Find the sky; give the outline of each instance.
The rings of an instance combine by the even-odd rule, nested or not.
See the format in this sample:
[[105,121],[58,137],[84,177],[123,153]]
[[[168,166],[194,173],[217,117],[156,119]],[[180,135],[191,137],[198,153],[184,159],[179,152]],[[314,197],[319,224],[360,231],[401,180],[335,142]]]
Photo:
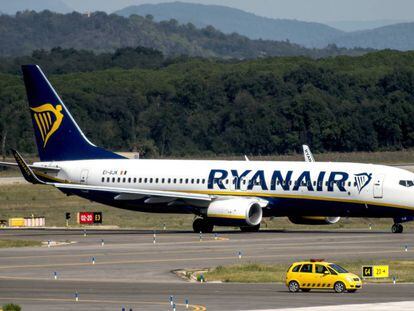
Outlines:
[[[274,18],[281,18],[320,22],[343,21],[360,21],[383,20],[413,20],[414,8],[414,0],[187,0],[186,2],[223,5],[237,8],[263,16]],[[148,3],[173,2],[175,0],[62,0],[72,8],[79,11],[88,11],[101,10],[109,13],[126,6]]]

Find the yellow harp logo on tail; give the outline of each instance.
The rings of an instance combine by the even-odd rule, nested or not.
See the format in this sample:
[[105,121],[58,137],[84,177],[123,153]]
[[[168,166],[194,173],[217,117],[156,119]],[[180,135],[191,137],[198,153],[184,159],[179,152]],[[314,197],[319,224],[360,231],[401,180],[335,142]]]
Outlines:
[[40,106],[30,109],[33,111],[34,119],[37,125],[43,141],[44,149],[49,139],[59,128],[61,124],[64,115],[61,113],[62,109],[62,105],[56,105],[56,107],[49,103],[47,103]]

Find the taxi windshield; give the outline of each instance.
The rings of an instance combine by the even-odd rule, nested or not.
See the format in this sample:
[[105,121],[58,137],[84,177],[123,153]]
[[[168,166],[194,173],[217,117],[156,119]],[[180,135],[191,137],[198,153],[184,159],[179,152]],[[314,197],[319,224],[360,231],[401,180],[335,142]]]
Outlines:
[[341,273],[348,273],[348,271],[340,266],[335,264],[330,264],[329,267],[330,267],[336,271],[336,272]]

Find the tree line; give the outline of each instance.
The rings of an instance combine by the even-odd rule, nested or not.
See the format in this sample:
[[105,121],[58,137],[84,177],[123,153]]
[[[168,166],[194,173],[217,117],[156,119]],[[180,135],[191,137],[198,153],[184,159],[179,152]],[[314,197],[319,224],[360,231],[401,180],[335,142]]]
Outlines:
[[[304,57],[278,57],[239,61],[223,61],[215,59],[187,58],[167,59],[154,50],[117,51],[135,56],[122,58],[128,65],[106,62],[101,67],[97,65],[101,56],[70,50],[57,50],[45,70],[53,84],[87,136],[96,144],[113,150],[137,151],[146,157],[253,154],[258,155],[283,154],[298,151],[303,143],[309,144],[314,152],[335,151],[364,151],[393,150],[414,147],[414,52],[381,51],[357,57],[342,56],[333,58],[315,59]],[[4,151],[13,148],[28,153],[36,153],[33,131],[21,76],[12,68],[18,64],[11,62],[11,67],[0,69],[0,138],[4,143]],[[64,53],[77,56],[72,63],[70,55],[62,63],[57,55]],[[116,52],[105,57],[117,59]],[[58,68],[66,68],[61,73]]]

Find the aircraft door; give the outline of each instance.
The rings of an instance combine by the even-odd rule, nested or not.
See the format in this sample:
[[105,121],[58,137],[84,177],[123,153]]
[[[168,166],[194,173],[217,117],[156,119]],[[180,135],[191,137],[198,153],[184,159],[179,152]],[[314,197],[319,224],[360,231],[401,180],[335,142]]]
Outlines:
[[383,196],[383,189],[384,175],[378,175],[376,176],[375,176],[373,188],[373,194],[374,198],[382,198]]
[[80,178],[80,182],[81,184],[85,184],[87,183],[89,170],[85,169],[84,168],[81,172]]

